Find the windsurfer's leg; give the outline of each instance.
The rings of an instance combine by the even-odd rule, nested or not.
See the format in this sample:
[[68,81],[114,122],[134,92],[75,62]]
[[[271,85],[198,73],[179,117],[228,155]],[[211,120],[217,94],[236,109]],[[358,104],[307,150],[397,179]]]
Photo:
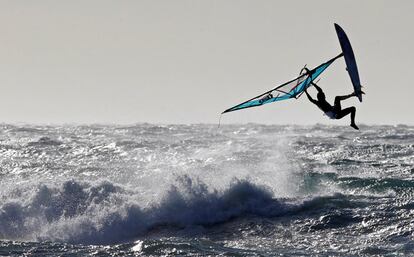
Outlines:
[[336,103],[340,104],[340,101],[345,100],[353,96],[355,96],[355,93],[352,93],[352,94],[341,96],[336,96],[335,99],[335,105]]
[[339,111],[336,116],[336,119],[340,119],[348,115],[349,114],[351,114],[351,122],[350,126],[357,130],[360,129],[356,126],[355,122],[356,108],[352,106]]
[[340,111],[341,110],[341,106],[340,102],[343,100],[345,100],[353,96],[355,96],[355,93],[352,93],[352,94],[341,96],[336,96],[334,102],[334,106],[337,111]]

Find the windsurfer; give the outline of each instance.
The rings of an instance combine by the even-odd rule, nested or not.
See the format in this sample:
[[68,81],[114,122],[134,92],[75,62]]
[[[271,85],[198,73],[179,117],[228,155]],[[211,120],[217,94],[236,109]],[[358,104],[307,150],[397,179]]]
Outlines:
[[[351,94],[342,96],[335,96],[334,107],[326,101],[325,95],[322,89],[314,83],[311,84],[318,90],[317,96],[317,100],[313,99],[309,94],[305,88],[306,95],[311,102],[319,107],[329,118],[334,119],[341,119],[351,113],[351,122],[350,126],[357,130],[359,130],[358,126],[355,123],[355,119],[356,109],[354,106],[342,109],[340,102],[354,96],[356,96],[355,92]],[[362,95],[365,93],[361,91]]]

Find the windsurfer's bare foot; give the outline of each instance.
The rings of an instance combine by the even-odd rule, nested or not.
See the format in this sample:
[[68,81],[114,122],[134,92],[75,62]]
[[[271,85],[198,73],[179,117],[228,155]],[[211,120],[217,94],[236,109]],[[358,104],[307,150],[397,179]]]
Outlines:
[[[359,91],[358,92],[360,95],[364,95],[366,93],[361,90]],[[355,93],[354,91],[351,95],[350,93],[350,96],[356,96],[357,97],[358,96],[356,91]]]
[[355,123],[351,123],[350,126],[357,130],[359,130],[359,128]]

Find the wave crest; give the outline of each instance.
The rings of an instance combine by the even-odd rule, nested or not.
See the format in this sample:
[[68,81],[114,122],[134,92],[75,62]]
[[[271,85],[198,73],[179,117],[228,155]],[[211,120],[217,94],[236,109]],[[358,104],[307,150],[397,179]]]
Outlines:
[[209,189],[206,184],[187,176],[179,177],[178,184],[169,188],[159,202],[151,204],[144,208],[137,200],[133,192],[124,189],[109,182],[102,182],[96,185],[71,180],[65,182],[58,187],[42,184],[38,186],[32,198],[26,201],[22,199],[13,201],[3,204],[0,208],[0,236],[6,239],[63,241],[73,243],[96,244],[106,244],[133,240],[137,237],[143,236],[150,231],[159,227],[186,228],[194,226],[209,226],[247,215],[256,215],[269,217],[285,213],[290,208],[285,204],[272,198],[272,192],[265,188],[251,183],[245,180],[235,180],[225,189],[221,191]]

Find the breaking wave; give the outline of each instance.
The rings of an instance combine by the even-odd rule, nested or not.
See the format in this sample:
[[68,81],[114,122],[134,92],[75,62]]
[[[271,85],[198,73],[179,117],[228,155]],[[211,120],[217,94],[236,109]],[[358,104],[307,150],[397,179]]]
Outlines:
[[288,212],[292,207],[288,204],[274,199],[271,191],[267,188],[255,185],[245,180],[234,180],[229,187],[223,191],[209,190],[207,186],[201,182],[185,176],[179,178],[179,187],[172,185],[158,203],[152,203],[148,206],[141,206],[136,202],[131,200],[134,193],[108,182],[102,182],[96,185],[71,180],[65,182],[60,186],[40,185],[33,189],[34,193],[30,199],[9,201],[0,206],[0,234],[2,238],[32,240],[47,240],[89,244],[107,244],[131,240],[159,227],[186,228],[193,226],[210,226],[248,215],[257,215],[263,217],[274,217]]

